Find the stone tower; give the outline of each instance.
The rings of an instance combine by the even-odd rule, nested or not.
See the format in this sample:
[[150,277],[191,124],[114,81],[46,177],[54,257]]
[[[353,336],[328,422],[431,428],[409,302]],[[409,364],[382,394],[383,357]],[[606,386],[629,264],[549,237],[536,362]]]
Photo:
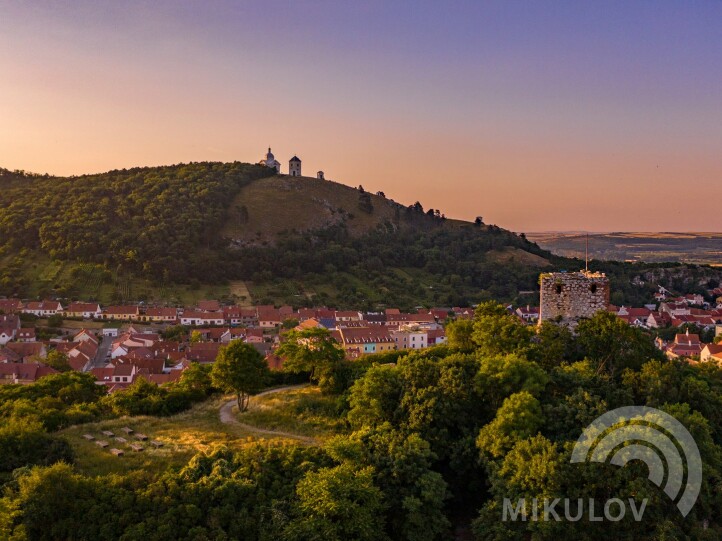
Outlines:
[[609,279],[602,273],[596,273],[584,271],[570,273],[545,273],[541,275],[540,286],[540,305],[539,324],[543,321],[560,319],[563,323],[575,323],[578,319],[591,317],[600,310],[606,310],[609,304],[610,294]]
[[289,161],[289,176],[296,176],[301,177],[301,161],[298,157],[294,155]]

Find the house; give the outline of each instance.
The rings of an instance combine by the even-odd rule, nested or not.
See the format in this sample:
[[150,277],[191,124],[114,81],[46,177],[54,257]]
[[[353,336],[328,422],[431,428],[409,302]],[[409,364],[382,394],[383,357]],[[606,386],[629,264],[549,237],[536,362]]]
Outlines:
[[147,308],[141,318],[144,321],[158,322],[173,323],[177,322],[178,316],[178,310],[175,308],[152,307],[154,308]]
[[62,305],[56,301],[42,301],[38,302],[34,301],[28,303],[22,310],[23,313],[32,314],[38,317],[47,317],[55,315],[63,311]]
[[9,364],[0,364],[0,384],[31,384],[48,375],[59,373],[55,369],[39,363],[11,363]]
[[279,310],[271,306],[260,306],[257,308],[258,324],[261,328],[276,328],[280,326],[285,318],[284,318]]
[[86,329],[82,329],[81,331],[76,334],[73,338],[73,342],[90,342],[98,346],[98,340],[94,334]]
[[120,306],[109,306],[102,310],[102,318],[106,320],[133,321],[138,321],[140,317],[140,311],[138,306]]
[[684,315],[690,315],[691,311],[689,305],[685,303],[681,302],[664,302],[660,304],[659,312],[664,312],[668,314],[673,317]]
[[431,329],[427,331],[427,342],[429,347],[446,343],[447,339],[445,334],[445,330],[442,328],[440,329]]
[[198,362],[202,364],[214,363],[222,345],[218,343],[207,342],[205,343],[198,343],[190,345],[185,352],[185,357],[189,360]]
[[27,362],[33,359],[45,358],[47,354],[46,346],[41,342],[10,342],[5,345],[5,349],[12,351],[17,354],[21,361],[22,362]]
[[684,302],[685,302],[689,305],[702,305],[704,302],[704,297],[700,294],[687,294],[685,295],[684,296]]
[[97,341],[89,340],[75,342],[73,346],[67,353],[68,362],[73,370],[81,372],[90,369],[98,351],[98,345]]
[[668,313],[664,312],[651,312],[647,319],[647,327],[652,328],[662,328],[671,325],[672,319]]
[[255,309],[244,308],[233,306],[223,308],[223,315],[226,325],[248,327],[254,327],[258,325],[258,316]]
[[100,319],[102,316],[102,312],[99,304],[95,303],[72,303],[65,309],[64,313],[65,317],[71,318],[94,319]]
[[423,330],[417,326],[404,326],[397,329],[388,331],[393,340],[397,349],[422,349],[428,346],[428,330]]
[[396,343],[394,339],[387,328],[374,326],[375,327],[349,328],[341,328],[334,332],[334,335],[340,337],[341,347],[353,356],[390,351],[396,349]]
[[198,302],[197,308],[199,311],[210,312],[216,312],[221,311],[221,305],[219,301],[215,300],[202,300]]
[[718,358],[722,355],[722,343],[718,344],[706,344],[703,348],[700,354],[700,361],[706,362],[711,360],[719,362]]
[[515,310],[515,314],[523,320],[532,323],[538,321],[539,315],[539,307],[533,307],[528,305],[525,307],[520,307]]
[[180,321],[181,325],[192,326],[213,325],[217,325],[221,326],[225,324],[225,320],[222,312],[208,312],[189,310],[185,310],[180,317]]
[[385,313],[364,313],[363,316],[363,321],[367,326],[372,325],[386,325],[387,317]]
[[18,332],[20,328],[20,319],[18,315],[12,314],[2,314],[0,317],[0,345],[3,345],[16,338]]
[[21,358],[16,352],[11,350],[4,346],[0,346],[0,363],[18,363],[23,362]]
[[158,334],[148,333],[138,333],[126,332],[115,340],[112,344],[110,349],[111,357],[112,359],[129,354],[132,349],[143,348],[152,348],[156,343],[160,341],[160,337]]
[[21,312],[24,306],[22,302],[18,299],[0,299],[0,314],[15,314]]
[[112,365],[116,367],[124,364],[135,365],[137,373],[152,374],[160,374],[164,373],[165,367],[165,360],[161,358],[153,358],[152,356],[149,358],[134,358],[130,356],[125,357],[121,357],[113,361]]
[[399,327],[403,325],[416,325],[427,328],[438,328],[438,325],[433,315],[429,313],[406,314],[402,313],[386,313],[387,321],[386,325],[390,327]]
[[362,320],[362,313],[355,311],[338,311],[334,313],[334,317],[337,323],[339,322],[360,321]]
[[16,340],[20,342],[36,342],[36,332],[34,328],[20,328],[17,333]]
[[182,376],[183,370],[171,370],[170,372],[164,373],[152,373],[148,374],[142,373],[143,377],[148,381],[157,385],[161,385],[178,381]]
[[674,343],[667,347],[666,353],[667,357],[671,359],[683,357],[689,357],[700,356],[703,346],[700,341],[699,335],[695,334],[690,334],[688,330],[685,334],[677,334],[675,337]]

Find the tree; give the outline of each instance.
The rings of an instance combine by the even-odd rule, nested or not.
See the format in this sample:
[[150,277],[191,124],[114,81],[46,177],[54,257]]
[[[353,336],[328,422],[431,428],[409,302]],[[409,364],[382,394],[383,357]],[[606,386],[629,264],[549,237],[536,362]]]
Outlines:
[[55,328],[62,326],[63,322],[63,320],[62,315],[58,314],[54,314],[54,315],[49,316],[47,322],[49,327],[57,327]]
[[458,349],[462,351],[470,351],[474,349],[475,345],[472,337],[474,328],[473,321],[466,319],[458,319],[448,323],[445,328],[447,338],[447,342],[450,347]]
[[507,397],[499,409],[493,421],[482,428],[477,439],[477,446],[484,454],[488,454],[497,459],[503,456],[514,447],[516,443],[534,435],[542,426],[544,419],[539,401],[525,390]]
[[477,216],[475,219],[474,224],[477,226],[481,226],[483,223],[482,217],[481,216]]
[[632,327],[614,314],[604,311],[599,311],[592,318],[580,321],[577,327],[577,342],[583,355],[592,362],[598,373],[606,372],[613,377],[617,375],[626,368],[639,369],[646,361],[662,358],[659,350],[655,347],[651,337],[645,334],[639,329]]
[[299,324],[299,320],[296,318],[288,318],[283,320],[282,324],[282,328],[285,329],[289,330],[294,328],[295,327]]
[[533,350],[530,354],[530,357],[537,361],[540,365],[548,369],[560,365],[562,361],[571,361],[574,355],[574,342],[572,333],[566,326],[560,325],[550,321],[544,321],[537,329]]
[[499,303],[492,301],[488,301],[479,304],[476,309],[474,319],[474,329],[473,338],[478,347],[479,353],[483,356],[490,356],[517,353],[523,354],[531,348],[531,339],[534,333],[533,328],[524,324],[516,317],[512,315]]
[[202,336],[201,332],[197,330],[193,330],[191,333],[190,338],[190,343],[193,344],[200,343],[202,340]]
[[322,539],[328,541],[344,541],[349,540],[366,541],[387,540],[384,525],[384,508],[383,493],[373,483],[373,468],[369,467],[358,469],[349,463],[331,468],[324,468],[316,472],[309,472],[299,482],[296,490],[298,498],[296,509],[297,518],[287,526],[284,538],[295,541],[303,541],[311,539]]
[[277,350],[276,354],[284,359],[283,370],[291,373],[310,372],[312,381],[318,384],[323,392],[330,392],[335,387],[334,375],[345,355],[344,351],[340,348],[327,329],[321,327],[296,331],[291,331],[286,335],[285,340]]
[[517,355],[507,355],[485,358],[481,359],[479,371],[475,377],[475,384],[478,394],[488,400],[494,408],[499,407],[504,399],[513,394],[524,391],[538,397],[544,390],[550,378],[543,369],[535,363]]
[[72,369],[68,362],[68,356],[64,353],[57,350],[52,350],[54,351],[49,352],[46,357],[43,361],[43,363],[52,368],[61,372],[66,372],[72,370]]
[[211,378],[213,385],[227,392],[236,394],[238,408],[240,412],[246,412],[251,395],[257,393],[265,386],[270,374],[268,366],[264,358],[252,345],[236,340],[229,345],[221,349],[211,371]]

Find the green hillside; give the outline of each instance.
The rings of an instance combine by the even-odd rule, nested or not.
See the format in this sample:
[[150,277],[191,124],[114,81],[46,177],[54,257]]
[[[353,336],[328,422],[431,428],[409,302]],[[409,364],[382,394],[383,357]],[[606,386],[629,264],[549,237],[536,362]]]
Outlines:
[[[552,255],[524,237],[491,225],[447,219],[439,209],[425,209],[420,202],[404,204],[335,182],[271,174],[265,167],[238,163],[196,163],[133,169],[67,178],[0,170],[0,294],[32,298],[55,296],[72,299],[98,300],[103,303],[140,301],[190,304],[201,298],[215,298],[244,304],[257,303],[373,308],[392,306],[407,308],[422,305],[464,305],[491,298],[522,303],[535,303],[539,269],[579,269],[581,262]],[[629,281],[647,267],[598,263],[598,268],[612,272],[619,299],[631,304],[648,298],[648,291],[632,289]]]

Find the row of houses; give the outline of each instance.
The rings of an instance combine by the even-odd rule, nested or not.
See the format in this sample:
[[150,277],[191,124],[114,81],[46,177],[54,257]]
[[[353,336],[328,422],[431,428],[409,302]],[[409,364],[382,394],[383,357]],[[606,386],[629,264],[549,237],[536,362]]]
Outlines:
[[59,315],[65,318],[138,323],[157,323],[178,324],[197,327],[218,326],[239,326],[249,328],[275,329],[281,327],[285,321],[296,319],[301,322],[313,318],[318,320],[329,329],[345,323],[363,322],[367,325],[395,327],[406,325],[431,325],[445,321],[448,317],[469,318],[473,316],[472,308],[442,308],[420,309],[415,313],[403,313],[397,309],[388,309],[382,312],[341,311],[324,307],[314,308],[303,308],[296,311],[290,306],[275,307],[271,305],[261,305],[253,307],[223,306],[216,300],[199,301],[196,306],[188,308],[154,307],[139,305],[116,305],[101,307],[99,303],[73,302],[64,307],[61,302],[52,300],[23,302],[18,299],[1,299],[0,312],[7,314],[25,313],[44,318]]

